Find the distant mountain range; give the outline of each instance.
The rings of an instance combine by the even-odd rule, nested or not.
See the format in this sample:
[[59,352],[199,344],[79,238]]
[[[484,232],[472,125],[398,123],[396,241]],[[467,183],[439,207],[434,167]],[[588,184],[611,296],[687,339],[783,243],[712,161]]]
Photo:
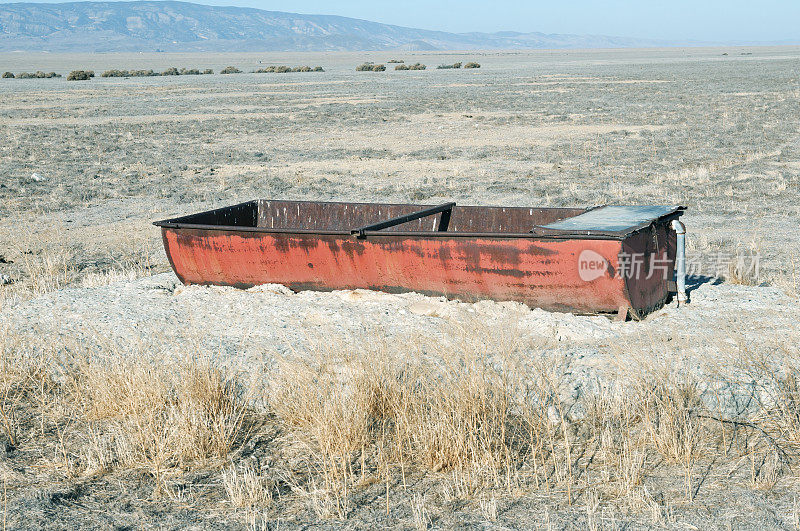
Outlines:
[[135,1],[129,2],[18,3],[0,4],[0,51],[104,52],[161,51],[351,51],[374,50],[431,50],[582,48],[664,46],[676,43],[602,36],[504,32],[494,33],[452,33],[403,27],[338,16],[298,14],[237,7],[220,7],[173,1]]

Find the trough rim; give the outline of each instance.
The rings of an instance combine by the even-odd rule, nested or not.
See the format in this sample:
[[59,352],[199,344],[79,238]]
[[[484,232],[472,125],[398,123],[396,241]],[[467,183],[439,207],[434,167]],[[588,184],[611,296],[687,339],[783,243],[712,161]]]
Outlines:
[[[364,236],[371,238],[419,238],[423,239],[434,238],[479,238],[557,240],[585,239],[600,240],[623,240],[631,235],[646,229],[655,223],[675,219],[681,216],[686,210],[685,206],[676,205],[671,212],[627,228],[622,231],[574,231],[532,227],[533,230],[542,230],[546,232],[526,232],[522,233],[500,232],[412,231],[365,231]],[[214,231],[333,236],[340,236],[349,239],[354,237],[349,230],[334,230],[258,227],[186,223],[182,220],[190,217],[257,203],[262,200],[256,199],[235,204],[178,217],[153,222],[153,225],[166,229],[182,229]],[[331,204],[364,205],[379,204],[387,206],[403,206],[412,205],[424,208],[432,205],[419,205],[411,203],[388,203],[331,201],[279,200],[303,204],[317,204],[324,203]],[[517,208],[559,210],[576,210],[569,207],[541,207],[486,205],[457,205],[461,207],[482,208]],[[600,205],[587,208],[586,212],[600,208],[613,205]],[[274,198],[266,201],[280,201]]]

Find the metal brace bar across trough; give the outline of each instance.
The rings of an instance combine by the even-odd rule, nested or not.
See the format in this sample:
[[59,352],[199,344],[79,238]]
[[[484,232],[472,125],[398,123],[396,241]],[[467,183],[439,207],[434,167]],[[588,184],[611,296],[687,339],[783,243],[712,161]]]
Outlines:
[[393,218],[377,223],[368,225],[355,229],[351,229],[351,234],[363,239],[366,235],[366,231],[377,231],[394,226],[439,213],[443,213],[439,224],[438,231],[446,231],[449,223],[450,216],[452,209],[456,204],[455,202],[449,202],[434,207],[421,210],[405,215]]

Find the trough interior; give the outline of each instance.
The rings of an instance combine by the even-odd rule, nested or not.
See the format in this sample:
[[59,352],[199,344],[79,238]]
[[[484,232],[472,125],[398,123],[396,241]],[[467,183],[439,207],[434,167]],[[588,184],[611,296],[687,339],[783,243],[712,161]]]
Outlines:
[[[256,200],[241,204],[178,218],[170,221],[187,224],[238,227],[257,227],[278,229],[324,231],[348,231],[418,211],[436,205],[356,203],[268,200]],[[528,233],[535,225],[544,225],[583,214],[586,209],[564,208],[498,207],[482,206],[456,206],[452,210],[447,232],[478,233]],[[436,214],[384,229],[381,232],[418,232],[439,231],[442,214]]]
[[[316,202],[259,200],[257,206],[256,226],[264,228],[347,231],[418,211],[434,205]],[[547,224],[581,214],[586,209],[509,207],[463,206],[455,205],[446,232],[493,233],[527,233],[536,225]],[[381,230],[384,232],[410,232],[439,231],[440,213]]]

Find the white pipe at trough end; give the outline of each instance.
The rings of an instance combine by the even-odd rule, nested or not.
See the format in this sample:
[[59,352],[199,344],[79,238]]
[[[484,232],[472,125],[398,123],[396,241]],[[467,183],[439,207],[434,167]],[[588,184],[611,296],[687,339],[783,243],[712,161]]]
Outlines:
[[676,265],[676,275],[677,295],[678,305],[684,304],[688,301],[685,288],[686,266],[685,243],[685,236],[686,232],[684,224],[678,220],[672,220],[671,225],[677,236]]

